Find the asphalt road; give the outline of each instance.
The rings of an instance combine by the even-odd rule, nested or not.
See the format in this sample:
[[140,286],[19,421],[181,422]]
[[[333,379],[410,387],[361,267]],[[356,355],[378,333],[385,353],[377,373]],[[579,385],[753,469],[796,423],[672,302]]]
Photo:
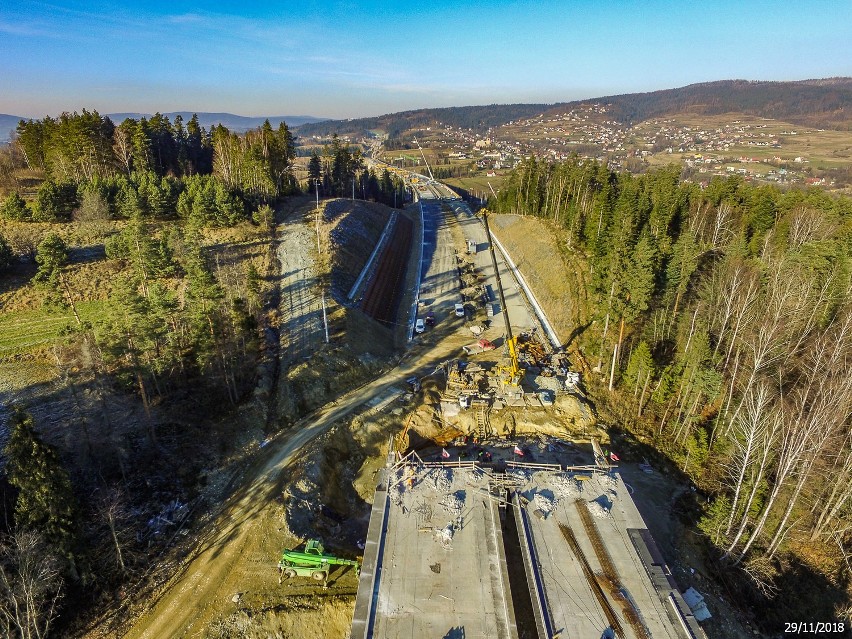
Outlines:
[[421,275],[419,314],[423,316],[430,311],[435,313],[436,318],[452,317],[455,303],[461,302],[455,250],[452,234],[450,229],[451,217],[441,209],[440,201],[431,198],[422,200],[424,226],[423,241],[423,260],[421,266]]
[[[488,276],[486,285],[489,290],[492,304],[499,304],[499,296],[497,282],[488,248],[488,243],[483,222],[473,214],[464,202],[457,200],[451,202],[450,206],[454,211],[466,240],[473,240],[477,246],[477,253],[473,257],[475,266]],[[506,300],[509,320],[515,335],[538,325],[530,310],[524,295],[499,251],[495,248],[498,266]],[[492,318],[492,325],[502,331],[504,320],[503,314],[504,309],[500,308],[498,313]]]

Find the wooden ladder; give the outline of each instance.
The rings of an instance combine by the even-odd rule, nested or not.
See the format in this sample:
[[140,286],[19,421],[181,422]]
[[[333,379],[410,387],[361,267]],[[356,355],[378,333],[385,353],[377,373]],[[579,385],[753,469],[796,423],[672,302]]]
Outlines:
[[488,433],[489,422],[487,414],[487,405],[483,404],[476,405],[476,412],[475,416],[476,422],[476,430],[479,441],[483,441]]

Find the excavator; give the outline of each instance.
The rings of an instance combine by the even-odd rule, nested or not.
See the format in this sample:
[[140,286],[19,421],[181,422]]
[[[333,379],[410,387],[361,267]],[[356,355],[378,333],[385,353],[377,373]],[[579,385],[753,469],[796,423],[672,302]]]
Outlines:
[[504,375],[508,386],[519,387],[521,376],[517,346],[517,338],[513,334],[508,314],[504,291],[500,276],[495,252],[488,222],[488,210],[483,210],[483,219],[490,253],[498,287],[499,298],[503,314],[506,332],[506,344],[508,351],[509,362],[507,366],[500,367],[500,372]]
[[322,587],[326,588],[331,565],[355,566],[356,576],[360,573],[360,563],[355,560],[344,559],[325,554],[323,545],[320,540],[312,539],[307,541],[304,551],[288,550],[283,551],[281,558],[278,564],[280,584],[283,578],[292,578],[297,576],[310,577],[315,580],[324,582]]

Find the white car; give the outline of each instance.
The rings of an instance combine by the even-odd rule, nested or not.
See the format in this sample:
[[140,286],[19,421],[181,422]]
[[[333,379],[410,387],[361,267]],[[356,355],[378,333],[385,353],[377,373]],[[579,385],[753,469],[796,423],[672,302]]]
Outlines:
[[458,317],[465,317],[465,309],[464,305],[460,303],[456,303],[455,306],[455,316]]
[[414,329],[417,334],[422,334],[425,330],[425,324],[423,319],[422,318],[418,318],[415,323],[415,325]]

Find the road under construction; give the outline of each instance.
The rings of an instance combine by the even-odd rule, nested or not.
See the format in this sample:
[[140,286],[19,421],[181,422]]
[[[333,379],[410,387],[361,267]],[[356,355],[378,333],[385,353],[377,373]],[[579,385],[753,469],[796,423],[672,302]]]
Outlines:
[[[279,596],[296,610],[299,592],[312,592],[326,614],[347,582],[355,586],[354,570],[345,566],[346,580],[334,575],[328,591],[319,589],[319,571],[301,555],[294,565],[279,562],[282,576],[296,575],[275,588],[274,561],[312,539],[326,543],[332,557],[361,561],[351,637],[703,637],[652,540],[619,470],[610,466],[602,449],[588,450],[585,428],[594,425],[593,409],[582,401],[582,385],[521,284],[507,257],[491,250],[485,223],[460,201],[430,187],[421,201],[423,225],[406,230],[389,217],[369,263],[349,290],[352,307],[384,295],[367,293],[388,273],[412,266],[421,239],[418,291],[410,313],[401,301],[377,310],[397,326],[419,314],[433,313],[437,326],[415,337],[413,347],[393,369],[331,401],[268,443],[241,488],[228,499],[200,548],[126,633],[128,637],[199,636],[224,609],[217,602],[228,601],[226,609],[269,610],[270,596]],[[396,433],[382,471],[364,475],[363,502],[373,503],[358,514],[357,538],[331,534],[305,513],[304,501],[285,487],[306,482],[307,470],[318,468],[317,483],[336,473],[340,482],[353,482],[352,469],[343,469],[336,452],[323,467],[309,460],[297,474],[312,439],[332,433],[342,419],[358,411],[350,430],[358,433],[379,409],[387,412],[382,437]],[[296,310],[318,316],[317,306],[294,297],[289,340],[302,325]],[[497,347],[469,355],[462,350],[467,331]],[[282,246],[283,258],[310,245],[310,233],[289,233],[295,244]],[[432,424],[449,434],[446,442],[424,427],[419,439],[403,437],[419,414],[411,431]],[[410,255],[409,266],[383,267],[387,245],[397,256]],[[571,416],[583,426],[572,442],[566,401],[577,405]],[[279,544],[279,537],[297,530],[301,543]],[[364,451],[384,450],[364,432]],[[342,427],[334,445],[348,445],[348,427]],[[319,483],[305,485],[311,499],[319,499]],[[545,431],[536,416],[547,415],[555,427]],[[403,380],[416,379],[418,390],[406,394]],[[303,515],[304,525],[294,529],[291,513]],[[281,260],[285,274],[301,265]],[[320,340],[317,327],[305,340]],[[454,309],[461,302],[464,319]]]
[[[467,451],[472,440],[488,462],[451,460],[445,448],[438,461],[425,460],[397,439],[376,485],[351,634],[354,639],[440,637],[566,638],[571,637],[697,639],[705,636],[685,601],[631,497],[630,489],[596,440],[585,465],[560,463],[557,447],[549,463],[529,463],[517,443],[507,441],[508,432],[489,428],[488,413],[513,407],[550,407],[561,394],[580,393],[578,375],[570,370],[570,361],[549,338],[552,331],[532,318],[531,303],[515,283],[515,293],[528,313],[524,332],[515,333],[487,216],[481,218],[488,261],[480,266],[493,270],[496,297],[483,286],[482,305],[498,304],[485,323],[502,318],[502,360],[483,364],[463,358],[446,362],[439,421],[467,412],[484,418],[454,422],[461,435],[455,443]],[[467,234],[467,253],[477,253],[478,242]],[[464,206],[452,208],[456,216],[474,219]],[[575,461],[578,448],[564,442]],[[460,278],[464,260],[458,257]]]

